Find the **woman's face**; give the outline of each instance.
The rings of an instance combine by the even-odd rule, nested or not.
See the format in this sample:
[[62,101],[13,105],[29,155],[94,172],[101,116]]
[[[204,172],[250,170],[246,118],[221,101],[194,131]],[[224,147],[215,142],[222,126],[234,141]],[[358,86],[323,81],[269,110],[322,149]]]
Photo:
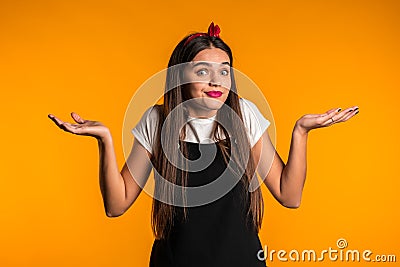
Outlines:
[[195,117],[210,117],[216,114],[218,110],[222,107],[228,96],[231,86],[230,60],[228,54],[224,51],[218,48],[211,48],[200,51],[187,66],[185,69],[185,80],[189,83],[185,85],[183,90],[184,99],[194,99],[187,104],[190,116]]

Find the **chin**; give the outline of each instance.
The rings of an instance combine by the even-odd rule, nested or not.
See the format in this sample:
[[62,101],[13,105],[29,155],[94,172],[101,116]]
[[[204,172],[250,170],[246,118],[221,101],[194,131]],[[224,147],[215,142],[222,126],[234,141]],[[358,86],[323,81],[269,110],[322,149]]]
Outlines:
[[220,109],[223,105],[226,99],[214,98],[212,99],[208,98],[203,101],[203,105],[210,109],[216,110]]

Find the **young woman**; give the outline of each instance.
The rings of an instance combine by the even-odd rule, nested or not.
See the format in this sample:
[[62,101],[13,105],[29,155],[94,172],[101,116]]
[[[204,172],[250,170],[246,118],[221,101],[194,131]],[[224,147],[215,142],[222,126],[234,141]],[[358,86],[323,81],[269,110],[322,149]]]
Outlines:
[[[270,123],[250,100],[238,97],[233,68],[232,49],[219,37],[220,29],[212,23],[207,33],[198,33],[189,35],[179,42],[170,58],[163,104],[149,107],[132,131],[135,138],[131,152],[122,170],[118,170],[111,134],[108,128],[98,121],[85,120],[73,111],[70,115],[78,124],[69,124],[49,113],[50,118],[62,129],[73,134],[93,136],[98,140],[100,156],[100,186],[107,216],[113,217],[122,215],[136,201],[153,168],[155,181],[152,215],[152,227],[155,237],[150,259],[150,266],[265,266],[265,261],[258,253],[262,248],[258,235],[263,215],[263,202],[260,188],[254,185],[253,175],[257,172],[274,197],[285,207],[295,208],[299,207],[306,174],[306,142],[310,130],[346,121],[359,112],[357,106],[343,110],[335,108],[321,114],[306,114],[296,121],[293,130],[288,162],[284,163],[273,146],[266,130]],[[208,165],[198,169],[199,162]]]

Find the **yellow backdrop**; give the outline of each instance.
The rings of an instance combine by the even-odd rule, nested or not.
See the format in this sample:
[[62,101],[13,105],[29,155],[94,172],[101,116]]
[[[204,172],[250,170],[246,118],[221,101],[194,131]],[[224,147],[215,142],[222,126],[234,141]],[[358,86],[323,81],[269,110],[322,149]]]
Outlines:
[[[270,250],[313,250],[338,249],[336,241],[342,237],[349,243],[346,249],[371,250],[373,255],[400,255],[399,180],[399,82],[399,50],[400,2],[379,0],[337,1],[194,1],[44,1],[0,1],[0,35],[1,139],[0,220],[1,228],[0,266],[147,266],[153,240],[150,224],[151,198],[143,193],[125,215],[117,218],[106,218],[99,187],[98,174],[98,146],[94,138],[69,134],[57,128],[46,114],[51,113],[71,122],[70,112],[75,111],[86,119],[102,121],[112,131],[119,168],[124,164],[121,140],[124,113],[135,90],[150,76],[166,67],[170,55],[177,42],[187,34],[196,31],[206,31],[211,20],[222,27],[221,37],[233,48],[236,68],[245,73],[257,83],[271,106],[277,128],[277,150],[286,163],[294,121],[308,113],[322,113],[332,108],[358,105],[361,112],[349,121],[313,131],[309,133],[307,178],[301,208],[293,210],[284,208],[275,201],[264,185],[265,215],[260,236],[262,244]],[[362,266],[365,262],[356,263],[325,260],[319,263],[307,262],[280,261],[276,257],[268,261],[268,266],[351,266]],[[397,263],[372,263],[368,266],[396,266]]]

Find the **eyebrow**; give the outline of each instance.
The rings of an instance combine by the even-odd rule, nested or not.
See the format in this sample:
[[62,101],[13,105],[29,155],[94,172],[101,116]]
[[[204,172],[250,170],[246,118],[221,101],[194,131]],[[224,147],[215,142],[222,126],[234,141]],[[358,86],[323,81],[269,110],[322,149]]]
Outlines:
[[[194,66],[191,67],[195,67],[199,65],[205,65],[210,67],[212,64],[209,63],[204,61],[199,61],[201,62],[198,62],[192,65]],[[230,63],[228,62],[223,62],[218,64],[224,64],[230,66]]]

